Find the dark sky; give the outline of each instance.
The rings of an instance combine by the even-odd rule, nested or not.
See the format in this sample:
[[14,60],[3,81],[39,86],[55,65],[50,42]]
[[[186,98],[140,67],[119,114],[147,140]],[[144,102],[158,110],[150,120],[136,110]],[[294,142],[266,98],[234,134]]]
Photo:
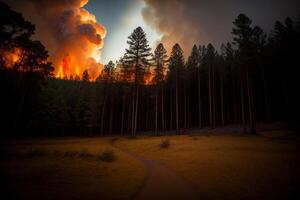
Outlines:
[[155,29],[164,35],[163,40],[169,47],[175,42],[181,43],[185,50],[189,50],[194,43],[206,44],[210,42],[218,46],[223,42],[231,40],[231,32],[233,25],[232,23],[239,13],[243,13],[247,15],[253,20],[253,24],[261,26],[266,31],[264,32],[269,33],[276,20],[283,21],[287,15],[296,18],[300,12],[300,0],[163,0],[144,0],[148,6],[143,10],[144,19]]

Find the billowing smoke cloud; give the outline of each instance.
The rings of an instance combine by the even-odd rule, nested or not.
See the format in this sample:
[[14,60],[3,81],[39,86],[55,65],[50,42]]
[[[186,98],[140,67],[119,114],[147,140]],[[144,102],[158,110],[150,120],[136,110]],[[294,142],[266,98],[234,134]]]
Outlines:
[[89,1],[87,0],[8,0],[4,0],[7,4],[17,11],[22,13],[25,18],[36,25],[36,32],[35,37],[43,43],[49,51],[50,59],[53,63],[55,67],[55,74],[58,76],[70,76],[81,75],[86,68],[88,70],[92,78],[94,78],[99,74],[102,69],[102,65],[98,61],[100,57],[100,50],[103,45],[103,39],[106,35],[106,31],[105,27],[98,23],[95,16],[82,7]]
[[300,4],[298,0],[234,0],[144,0],[146,5],[142,12],[145,21],[162,35],[162,41],[169,51],[176,41],[182,46],[187,56],[193,44],[207,44],[210,42],[219,47],[224,42],[231,40],[231,35],[232,23],[239,13],[246,13],[253,21],[253,23],[260,26],[268,33],[276,20],[282,20],[287,16],[296,17],[300,12]]

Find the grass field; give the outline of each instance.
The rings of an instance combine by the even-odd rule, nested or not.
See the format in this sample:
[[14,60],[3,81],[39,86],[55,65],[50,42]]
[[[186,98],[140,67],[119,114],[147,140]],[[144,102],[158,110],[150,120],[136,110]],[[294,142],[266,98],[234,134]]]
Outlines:
[[[1,161],[1,166],[5,176],[4,190],[9,199],[131,199],[143,182],[145,171],[141,163],[116,149],[109,146],[108,139],[71,139],[20,141],[6,143],[4,149],[6,153]],[[106,161],[101,159],[102,154],[107,148],[112,149],[115,155],[115,161]]]
[[[83,199],[133,199],[142,188],[145,183],[145,177],[147,177],[147,168],[140,158],[158,162],[181,177],[195,187],[202,199],[292,199],[299,195],[300,159],[300,143],[291,138],[285,139],[281,137],[285,134],[274,133],[266,133],[262,136],[222,135],[191,135],[151,137],[144,136],[133,139],[121,137],[114,141],[115,145],[111,146],[111,138],[77,139],[59,139],[10,141],[5,143],[2,156],[1,163],[5,177],[5,188],[6,194],[15,199]],[[108,149],[112,150],[114,155],[112,160],[103,159],[103,152]],[[170,146],[162,148],[161,143],[167,139]]]

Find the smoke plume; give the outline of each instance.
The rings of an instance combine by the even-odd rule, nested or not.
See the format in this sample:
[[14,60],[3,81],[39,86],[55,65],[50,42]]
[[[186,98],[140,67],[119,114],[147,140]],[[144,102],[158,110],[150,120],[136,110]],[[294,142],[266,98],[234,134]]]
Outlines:
[[103,39],[106,35],[106,31],[105,27],[98,23],[95,16],[82,7],[89,1],[87,0],[21,0],[3,0],[13,9],[23,14],[24,18],[30,21],[36,25],[36,33],[34,37],[42,42],[50,53],[50,61],[54,64],[56,76],[60,77],[81,76],[84,70],[88,70],[92,79],[95,79],[102,69],[102,64],[98,62],[100,57],[100,50],[103,45]]
[[276,20],[283,20],[286,16],[296,17],[300,12],[300,4],[298,0],[233,0],[149,0],[144,0],[146,5],[142,12],[143,17],[146,22],[160,33],[162,36],[161,43],[162,41],[167,48],[168,52],[175,43],[179,43],[183,48],[187,56],[194,43],[195,44],[202,44],[200,45],[211,43],[218,47],[223,43],[231,40],[231,31],[234,19],[241,13],[244,13],[250,17],[255,25],[260,25],[268,34]]

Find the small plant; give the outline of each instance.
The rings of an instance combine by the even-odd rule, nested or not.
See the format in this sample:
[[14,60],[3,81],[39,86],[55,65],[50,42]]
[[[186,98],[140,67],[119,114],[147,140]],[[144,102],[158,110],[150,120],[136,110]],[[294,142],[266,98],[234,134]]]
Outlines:
[[94,156],[91,154],[91,153],[84,149],[85,150],[83,150],[79,153],[79,157],[83,158],[88,159]]
[[50,153],[45,150],[38,148],[34,149],[29,149],[25,154],[26,157],[31,157],[29,158],[34,157],[43,157],[49,155],[49,154]]
[[169,139],[163,139],[161,142],[160,147],[164,149],[168,148],[170,146],[170,142]]
[[112,162],[116,160],[116,156],[113,150],[111,149],[106,149],[106,151],[105,149],[99,157],[100,160],[107,162]]
[[78,155],[80,153],[76,151],[66,151],[64,154],[65,157],[74,157]]

